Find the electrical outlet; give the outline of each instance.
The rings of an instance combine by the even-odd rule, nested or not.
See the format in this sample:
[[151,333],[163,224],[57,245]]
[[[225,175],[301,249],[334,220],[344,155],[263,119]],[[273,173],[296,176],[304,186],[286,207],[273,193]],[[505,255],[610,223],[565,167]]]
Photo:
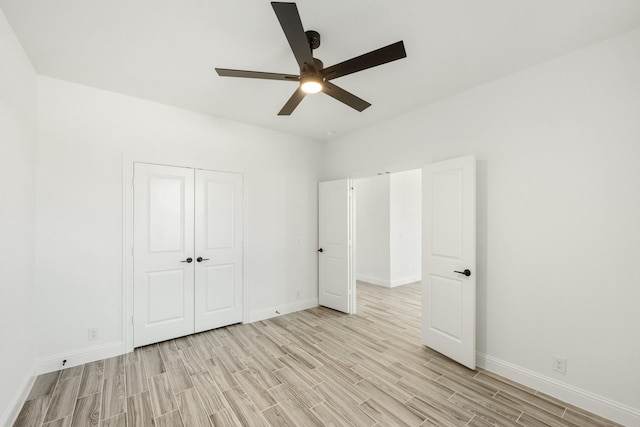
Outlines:
[[560,357],[556,356],[553,356],[553,363],[552,367],[553,371],[555,371],[563,375],[567,374],[566,373],[566,369],[567,359],[565,358]]
[[296,298],[299,299],[300,297],[300,293],[299,289],[296,293]]
[[89,328],[88,331],[88,340],[91,341],[97,340],[99,337],[99,332],[98,328]]

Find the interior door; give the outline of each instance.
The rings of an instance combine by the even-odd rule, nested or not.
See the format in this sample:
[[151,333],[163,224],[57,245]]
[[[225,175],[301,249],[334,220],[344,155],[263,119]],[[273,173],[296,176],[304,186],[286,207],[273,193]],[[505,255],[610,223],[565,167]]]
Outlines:
[[476,337],[476,156],[467,156],[423,166],[423,280],[422,336],[424,344],[460,363],[475,370]]
[[332,309],[347,313],[354,312],[352,292],[355,292],[355,275],[353,266],[352,235],[352,201],[351,180],[343,179],[341,180],[328,181],[319,183],[319,234],[318,238],[319,246],[319,304]]
[[194,170],[176,167],[137,163],[134,167],[134,300],[134,346],[137,347],[192,333],[194,322],[194,264],[193,260],[194,252]]
[[195,332],[221,327],[242,321],[242,251],[242,223],[243,216],[242,175],[231,173],[196,170],[195,181],[195,227],[197,231],[195,239],[195,254],[196,258],[195,269]]

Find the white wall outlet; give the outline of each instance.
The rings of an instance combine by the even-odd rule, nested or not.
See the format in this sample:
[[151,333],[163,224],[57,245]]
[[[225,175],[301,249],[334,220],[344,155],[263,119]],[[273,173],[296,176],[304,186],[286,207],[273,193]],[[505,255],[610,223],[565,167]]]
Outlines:
[[88,331],[88,340],[91,341],[97,340],[99,337],[99,329],[97,328],[89,328]]
[[300,297],[300,293],[299,289],[296,293],[296,298],[299,299]]
[[552,367],[553,371],[555,371],[564,375],[566,374],[566,368],[567,360],[568,359],[557,356],[553,356],[553,363]]

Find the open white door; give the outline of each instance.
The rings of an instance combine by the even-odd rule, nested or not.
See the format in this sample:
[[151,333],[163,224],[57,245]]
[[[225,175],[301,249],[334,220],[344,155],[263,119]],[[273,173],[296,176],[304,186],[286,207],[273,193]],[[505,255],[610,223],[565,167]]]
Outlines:
[[195,299],[195,333],[241,322],[242,318],[242,277],[243,271],[242,264],[243,252],[242,243],[243,221],[242,174],[196,170],[195,175]]
[[194,169],[136,163],[134,173],[135,178],[134,201],[134,256],[135,260],[134,275],[134,346],[137,347],[193,333],[194,317],[194,222]]
[[422,337],[425,345],[470,368],[475,370],[476,337],[476,156],[467,156],[423,166],[423,280]]
[[352,302],[352,292],[354,292],[355,279],[352,246],[352,201],[351,180],[347,179],[319,182],[319,234],[318,238],[319,248],[319,304],[332,309],[347,313],[355,312]]

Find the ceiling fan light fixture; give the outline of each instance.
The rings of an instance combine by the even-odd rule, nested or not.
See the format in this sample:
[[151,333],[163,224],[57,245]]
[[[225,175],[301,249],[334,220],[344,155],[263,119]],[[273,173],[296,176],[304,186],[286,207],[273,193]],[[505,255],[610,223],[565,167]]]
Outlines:
[[251,78],[272,80],[295,81],[299,86],[278,113],[278,116],[290,116],[307,94],[322,92],[340,102],[360,112],[368,108],[371,104],[334,84],[332,80],[407,57],[403,41],[397,42],[331,66],[325,68],[322,61],[313,57],[313,50],[320,46],[320,33],[312,30],[304,31],[296,3],[273,1],[271,4],[282,29],[300,69],[300,75],[253,71],[216,68],[216,72],[221,76]]
[[308,94],[318,93],[318,92],[322,91],[323,87],[323,79],[319,76],[313,75],[309,75],[301,78],[300,89],[304,92]]

